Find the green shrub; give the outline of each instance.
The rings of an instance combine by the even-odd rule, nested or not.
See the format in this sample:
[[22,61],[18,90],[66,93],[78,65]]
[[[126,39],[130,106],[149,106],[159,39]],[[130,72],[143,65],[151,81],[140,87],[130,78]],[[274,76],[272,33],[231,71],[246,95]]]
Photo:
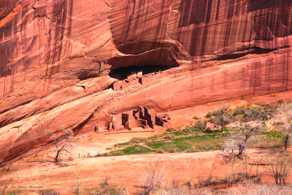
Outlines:
[[180,142],[171,141],[169,142],[156,142],[148,143],[147,145],[157,152],[170,152],[170,153],[174,152],[178,152],[183,151],[187,149],[191,149],[191,146],[189,144]]
[[197,121],[196,121],[193,127],[196,129],[201,130],[199,131],[203,131],[206,130],[207,126],[207,122],[204,120],[199,120]]
[[276,131],[267,131],[269,132],[264,132],[265,137],[269,140],[282,141],[284,138],[284,134],[282,132]]
[[209,122],[220,126],[223,128],[229,123],[237,121],[246,122],[258,120],[265,121],[270,119],[275,111],[275,108],[271,106],[267,105],[252,105],[250,106],[243,106],[235,107],[237,108],[231,110],[226,108],[224,108],[211,112],[209,112],[206,116]]
[[7,195],[16,195],[20,193],[13,191],[12,191],[11,192],[7,192]]
[[234,121],[238,121],[245,122],[258,120],[265,121],[270,119],[274,111],[274,110],[271,106],[265,105],[256,105],[252,106],[244,106],[238,107],[231,111],[230,112],[231,117],[232,115],[232,120]]
[[221,127],[221,129],[224,129],[226,125],[230,123],[231,121],[232,123],[232,119],[227,109],[226,108],[222,108],[222,109],[217,110],[213,112],[209,112],[206,116],[206,117],[208,120],[208,121]]
[[122,149],[115,151],[110,152],[110,155],[125,155],[138,154],[149,153],[152,151],[147,148],[139,145],[135,145],[133,146],[129,146],[123,149]]

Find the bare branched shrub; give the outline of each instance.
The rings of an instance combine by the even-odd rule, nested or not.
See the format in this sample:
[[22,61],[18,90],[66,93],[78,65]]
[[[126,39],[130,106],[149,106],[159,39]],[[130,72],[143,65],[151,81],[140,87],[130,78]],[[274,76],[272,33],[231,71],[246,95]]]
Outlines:
[[53,190],[43,190],[38,193],[41,195],[59,195],[59,193]]
[[139,194],[144,195],[148,195],[161,188],[163,180],[164,180],[164,176],[162,172],[162,171],[157,169],[158,165],[154,165],[148,173],[146,180],[146,181],[143,187],[143,191]]
[[99,187],[91,191],[90,195],[125,195],[127,194],[126,190],[110,184],[107,177],[106,179],[105,179],[105,180],[100,183]]
[[253,175],[244,173],[236,173],[229,175],[224,178],[207,178],[209,179],[199,181],[199,182],[195,187],[194,189],[207,188],[213,188],[222,187],[224,186],[228,188],[228,187],[232,187],[234,185],[242,184],[247,182],[255,184],[260,182],[260,177],[259,179],[257,175]]
[[272,164],[274,163],[271,164],[272,175],[274,179],[275,183],[275,184],[280,185],[284,185],[288,184],[286,183],[289,171],[289,163],[287,159],[280,159],[276,163]]
[[227,152],[231,153],[230,155],[236,154],[234,153],[237,152],[237,158],[238,156],[241,160],[246,149],[248,142],[250,139],[251,138],[259,133],[262,128],[263,128],[264,124],[258,121],[252,121],[254,122],[243,123],[239,123],[237,128],[238,128],[239,131],[235,131],[237,132],[231,134],[224,142],[224,151]]
[[243,184],[245,185],[240,185],[235,188],[231,188],[223,190],[221,193],[210,193],[213,194],[217,194],[236,195],[243,195],[241,194],[248,195],[286,195],[291,194],[292,189],[290,188],[292,187],[280,186],[265,185],[253,184]]
[[80,180],[78,176],[77,178],[77,182],[74,192],[75,195],[80,195]]
[[244,137],[244,143],[247,144],[248,140],[254,135],[259,132],[259,130],[263,128],[264,124],[260,122],[255,122],[253,123],[242,123],[240,126],[240,130],[242,134]]
[[56,148],[55,153],[53,159],[54,157],[54,163],[58,163],[63,159],[60,157],[63,157],[61,156],[65,154],[63,153],[70,153],[69,149],[67,148],[69,148],[69,144],[64,143],[60,145],[57,144],[57,143],[55,144]]
[[183,188],[181,187],[170,187],[172,188],[162,189],[158,191],[154,194],[161,195],[189,195],[190,193]]

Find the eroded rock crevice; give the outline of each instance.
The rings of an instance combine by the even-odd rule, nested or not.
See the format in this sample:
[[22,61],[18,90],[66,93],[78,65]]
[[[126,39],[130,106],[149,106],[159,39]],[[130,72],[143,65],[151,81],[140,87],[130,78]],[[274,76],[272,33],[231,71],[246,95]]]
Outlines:
[[[282,48],[265,48],[255,47],[249,47],[251,48],[247,48],[239,50],[233,52],[227,53],[220,55],[211,60],[222,60],[237,59],[245,56],[251,54],[267,54],[278,50]],[[283,48],[287,48],[288,47],[283,47]]]
[[110,76],[119,80],[121,80],[130,79],[132,76],[137,75],[142,75],[140,76],[154,74],[176,67],[176,65],[157,65],[147,66],[139,65],[141,66],[136,66],[126,67],[122,68],[112,69],[109,74]]

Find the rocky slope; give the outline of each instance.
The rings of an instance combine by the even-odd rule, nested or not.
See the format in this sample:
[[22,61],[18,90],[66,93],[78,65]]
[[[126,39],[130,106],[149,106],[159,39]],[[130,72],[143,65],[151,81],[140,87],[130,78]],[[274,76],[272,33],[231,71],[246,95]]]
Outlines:
[[173,0],[81,0],[1,0],[0,6],[0,161],[5,162],[20,156],[32,148],[78,134],[81,130],[94,131],[101,131],[130,129],[137,126],[150,127],[157,124],[161,125],[169,120],[166,113],[169,111],[214,101],[238,97],[258,95],[292,90],[292,35],[292,2],[288,0]]

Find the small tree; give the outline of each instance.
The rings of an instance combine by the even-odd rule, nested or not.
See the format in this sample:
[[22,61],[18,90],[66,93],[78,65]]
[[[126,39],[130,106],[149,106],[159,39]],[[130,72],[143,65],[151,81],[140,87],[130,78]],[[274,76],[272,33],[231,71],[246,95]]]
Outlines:
[[150,170],[147,172],[149,173],[146,177],[146,183],[145,183],[143,191],[139,194],[144,195],[148,195],[152,193],[156,190],[161,187],[164,175],[163,175],[161,170],[157,170],[158,165],[156,163],[152,165],[151,164]]
[[[232,133],[224,142],[224,151],[231,151],[231,155],[233,155],[241,159],[242,159],[242,154],[243,156],[247,146],[247,144],[250,138],[257,133],[261,129],[263,124],[261,123],[257,123],[253,122],[251,123],[240,123],[238,126],[239,130]],[[234,151],[237,151],[239,152],[234,154]]]
[[278,128],[284,132],[285,132],[286,135],[283,141],[283,146],[286,151],[289,145],[289,136],[292,132],[292,103],[283,103],[278,106],[277,111],[274,118]]
[[262,123],[256,122],[254,123],[246,123],[240,124],[240,128],[241,132],[244,137],[244,144],[247,144],[248,140],[254,135],[262,128],[264,124]]
[[274,164],[273,162],[271,166],[272,173],[275,183],[275,184],[280,185],[286,185],[286,180],[288,176],[289,170],[289,163],[287,159],[283,159],[283,158],[279,160]]
[[227,109],[225,108],[223,108],[214,112],[208,113],[206,117],[209,119],[209,122],[213,123],[221,127],[222,132],[228,123],[229,124],[231,121],[230,117],[227,112]]
[[62,153],[64,152],[71,153],[66,149],[67,145],[65,144],[63,144],[63,145],[59,147],[56,145],[56,152],[54,156],[54,161],[55,163],[59,163],[61,159],[60,158]]

